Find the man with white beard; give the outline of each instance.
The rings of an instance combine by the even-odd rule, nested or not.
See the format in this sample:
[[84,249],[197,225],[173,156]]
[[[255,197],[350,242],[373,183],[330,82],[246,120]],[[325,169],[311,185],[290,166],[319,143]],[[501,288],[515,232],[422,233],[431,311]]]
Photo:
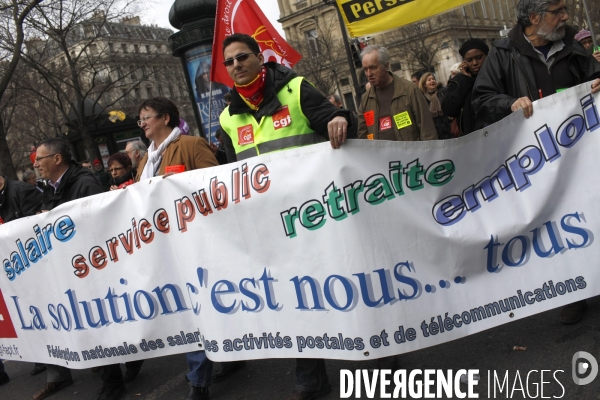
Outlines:
[[[519,0],[517,7],[517,25],[509,32],[508,37],[494,42],[490,51],[479,73],[473,89],[473,105],[478,126],[488,125],[498,121],[511,113],[521,109],[527,119],[533,114],[532,102],[541,98],[582,83],[587,82],[592,93],[600,91],[600,63],[574,38],[577,31],[566,23],[569,18],[567,5],[564,0]],[[560,319],[563,324],[575,324],[582,318],[587,307],[586,299],[566,306],[560,311]]]
[[478,126],[488,125],[498,121],[513,112],[522,109],[526,118],[533,114],[532,102],[541,98],[582,83],[590,81],[590,88],[593,93],[600,91],[600,64],[574,38],[577,30],[565,24],[569,18],[568,8],[564,0],[519,0],[517,7],[517,25],[510,30],[508,37],[494,42],[484,64],[479,73],[473,89],[473,106],[475,110]]

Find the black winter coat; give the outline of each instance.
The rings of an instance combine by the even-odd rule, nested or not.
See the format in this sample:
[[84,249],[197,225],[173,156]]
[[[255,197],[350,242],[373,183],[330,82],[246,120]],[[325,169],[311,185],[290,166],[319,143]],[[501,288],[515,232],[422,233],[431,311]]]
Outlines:
[[[538,63],[545,67],[532,47],[523,36],[523,28],[518,24],[509,33],[507,38],[495,41],[477,77],[473,91],[473,105],[477,119],[477,128],[496,122],[510,114],[512,104],[519,98],[528,96],[532,102],[539,99],[533,63]],[[565,45],[563,49],[557,53],[549,74],[550,79],[563,78],[565,74],[556,77],[552,74],[559,62],[566,60],[565,70],[574,78],[572,86],[586,82],[600,77],[600,63],[583,48],[574,38],[577,30],[567,25],[563,41]]]
[[71,164],[68,169],[64,174],[56,191],[51,185],[47,186],[44,192],[44,197],[42,206],[42,210],[51,210],[62,204],[70,201],[104,192],[103,188],[90,170],[77,164]]
[[0,218],[6,223],[19,218],[34,215],[41,210],[42,202],[42,193],[34,186],[27,183],[15,180],[10,180],[6,179],[4,192],[0,197]]
[[[305,78],[301,85],[300,101],[303,113],[307,118],[312,129],[326,140],[329,140],[327,128],[327,124],[336,116],[343,116],[348,122],[347,139],[357,138],[357,119],[351,111],[337,108],[311,84]],[[243,114],[248,113],[253,115],[256,120],[260,121],[263,116],[273,115],[282,105],[276,95],[287,83],[297,76],[295,72],[288,68],[273,62],[269,62],[264,64],[267,69],[264,99],[257,111],[252,111],[242,99],[235,88],[231,91],[232,99],[229,109],[230,115]],[[228,134],[222,133],[222,137],[228,162],[233,162],[237,160],[234,147]]]
[[475,78],[462,74],[458,74],[450,79],[448,84],[445,98],[442,101],[442,109],[445,116],[456,118],[461,132],[461,136],[471,133],[475,130],[475,114],[472,105],[472,90],[475,83]]

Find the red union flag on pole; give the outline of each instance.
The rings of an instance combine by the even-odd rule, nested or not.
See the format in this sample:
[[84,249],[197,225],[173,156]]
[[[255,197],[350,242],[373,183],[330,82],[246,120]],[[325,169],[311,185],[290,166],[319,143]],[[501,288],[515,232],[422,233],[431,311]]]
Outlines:
[[217,0],[217,9],[215,22],[210,80],[214,82],[220,82],[232,88],[234,83],[229,76],[225,67],[222,63],[224,61],[222,43],[225,38],[235,33],[242,33],[250,35],[257,41],[266,62],[275,61],[290,68],[302,58],[279,34],[265,16],[254,0]]

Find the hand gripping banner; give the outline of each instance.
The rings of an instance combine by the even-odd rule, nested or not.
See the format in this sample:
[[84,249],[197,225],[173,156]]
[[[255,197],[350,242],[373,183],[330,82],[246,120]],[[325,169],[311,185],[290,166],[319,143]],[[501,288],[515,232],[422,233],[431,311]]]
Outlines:
[[454,140],[421,142],[351,141],[335,151],[328,143],[264,155],[241,162],[144,181],[121,190],[74,201],[42,214],[0,225],[0,357],[84,368],[203,349],[213,361],[302,357],[359,360],[383,357],[436,345],[599,294],[600,271],[592,261],[600,257],[600,248],[595,239],[600,231],[598,156],[600,152],[600,119],[596,101],[585,84],[535,102],[533,116],[525,120],[521,111],[486,129]]

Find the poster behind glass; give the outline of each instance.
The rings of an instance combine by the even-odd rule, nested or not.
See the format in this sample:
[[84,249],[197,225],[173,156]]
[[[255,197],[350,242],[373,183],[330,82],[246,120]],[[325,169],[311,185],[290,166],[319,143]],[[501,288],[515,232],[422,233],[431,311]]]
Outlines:
[[202,122],[204,131],[209,137],[212,143],[218,144],[215,135],[219,127],[219,117],[222,111],[227,105],[224,99],[224,95],[230,90],[227,86],[216,82],[212,82],[212,90],[211,125],[209,130],[209,117],[210,83],[211,51],[212,47],[209,45],[202,45],[193,48],[185,52],[185,58],[187,67],[187,71],[193,88],[194,96]]

